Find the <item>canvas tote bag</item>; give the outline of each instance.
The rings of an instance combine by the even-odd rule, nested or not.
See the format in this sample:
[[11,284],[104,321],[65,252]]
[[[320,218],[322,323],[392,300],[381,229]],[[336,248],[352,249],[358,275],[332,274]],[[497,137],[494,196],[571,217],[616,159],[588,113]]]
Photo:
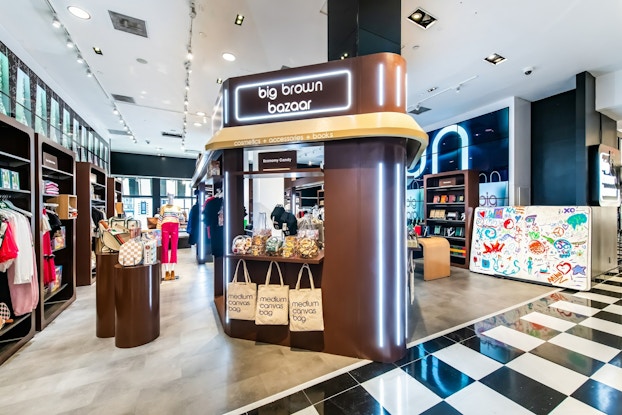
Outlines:
[[[314,287],[313,277],[310,268],[308,264],[303,264],[299,272],[297,283],[295,289],[291,290],[289,295],[290,331],[323,331],[324,327],[321,289]],[[310,282],[310,289],[300,289],[300,284],[303,273],[306,268]]]
[[[255,320],[255,315],[257,292],[257,288],[256,284],[251,282],[245,261],[241,258],[237,264],[232,280],[227,286],[227,311],[230,319],[249,320]],[[241,263],[244,277],[244,281],[238,282],[238,274]]]
[[[278,263],[271,260],[266,277],[265,284],[258,286],[257,303],[255,318],[255,324],[260,325],[288,325],[289,286],[284,285],[281,271]],[[280,284],[269,284],[273,265],[276,265],[280,280]]]

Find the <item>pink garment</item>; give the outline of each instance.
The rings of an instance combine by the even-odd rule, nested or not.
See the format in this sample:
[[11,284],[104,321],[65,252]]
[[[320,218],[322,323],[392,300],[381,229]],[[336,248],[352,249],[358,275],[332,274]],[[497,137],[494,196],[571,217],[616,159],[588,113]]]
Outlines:
[[[162,263],[177,263],[177,251],[179,228],[179,223],[166,222],[162,224],[161,228],[162,234]],[[169,243],[171,244],[170,248],[171,252],[169,261]]]
[[[15,266],[11,266],[8,270],[8,281],[11,300],[13,308],[13,312],[15,316],[23,315],[31,312],[37,307],[39,300],[39,287],[38,283],[36,258],[33,249],[32,254],[32,257],[34,273],[30,283],[20,284],[14,284],[15,274]],[[31,242],[32,244],[32,235],[30,235]],[[22,255],[26,253],[19,253]]]

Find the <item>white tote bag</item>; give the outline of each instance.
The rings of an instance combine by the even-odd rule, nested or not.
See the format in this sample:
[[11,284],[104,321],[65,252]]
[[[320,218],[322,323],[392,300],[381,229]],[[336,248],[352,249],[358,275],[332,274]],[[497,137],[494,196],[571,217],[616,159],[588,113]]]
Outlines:
[[[310,268],[308,264],[303,264],[299,272],[297,283],[295,289],[290,290],[289,297],[290,331],[323,331],[324,327],[321,289],[314,287],[313,277]],[[300,284],[304,269],[307,270],[310,282],[310,289],[300,289]]]
[[[256,284],[251,282],[245,261],[241,258],[237,264],[232,280],[227,286],[227,311],[229,319],[250,320],[255,320],[255,314],[257,290]],[[244,281],[238,282],[238,273],[241,263],[244,276]]]
[[[265,284],[258,286],[257,303],[255,318],[255,324],[260,325],[288,325],[289,286],[284,285],[281,271],[278,262],[271,261],[267,272]],[[279,274],[280,284],[269,284],[273,265],[276,265]]]

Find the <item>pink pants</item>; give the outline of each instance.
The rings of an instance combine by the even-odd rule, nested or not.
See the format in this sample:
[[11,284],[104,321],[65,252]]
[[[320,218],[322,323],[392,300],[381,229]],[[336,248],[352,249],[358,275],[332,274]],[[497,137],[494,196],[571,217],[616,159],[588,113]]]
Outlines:
[[[161,225],[162,235],[162,263],[177,263],[177,250],[178,242],[179,224],[170,222]],[[168,250],[169,252],[169,241],[171,245],[170,248],[171,249],[170,260],[169,259]]]

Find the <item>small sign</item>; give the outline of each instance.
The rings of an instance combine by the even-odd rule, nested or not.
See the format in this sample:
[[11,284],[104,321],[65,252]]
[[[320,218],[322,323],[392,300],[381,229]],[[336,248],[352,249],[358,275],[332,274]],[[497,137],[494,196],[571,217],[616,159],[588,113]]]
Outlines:
[[289,171],[297,168],[297,152],[295,150],[291,151],[259,153],[258,155],[259,161],[259,171]]

